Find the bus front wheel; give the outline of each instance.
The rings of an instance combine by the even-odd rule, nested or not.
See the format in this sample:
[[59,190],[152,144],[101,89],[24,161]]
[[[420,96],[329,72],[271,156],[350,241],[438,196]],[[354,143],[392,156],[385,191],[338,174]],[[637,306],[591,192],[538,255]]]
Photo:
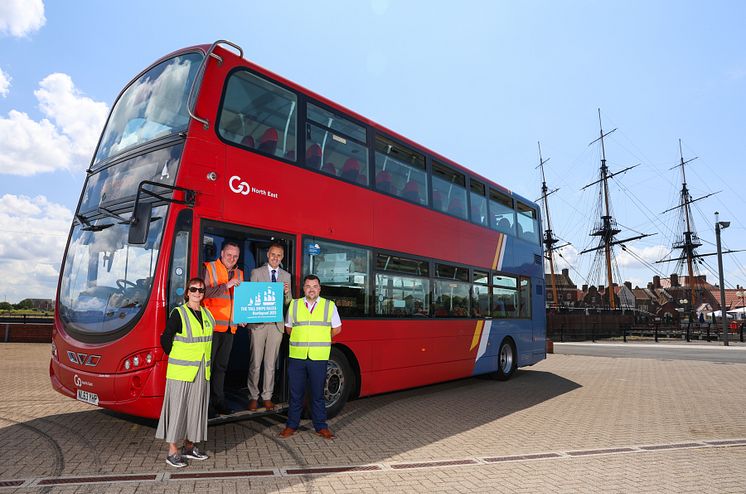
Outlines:
[[342,410],[355,386],[355,376],[348,360],[342,351],[336,348],[332,348],[327,367],[327,374],[324,389],[324,394],[326,402],[327,417],[331,418],[335,416]]
[[516,354],[515,346],[512,340],[506,337],[501,343],[498,355],[498,367],[495,376],[496,380],[504,381],[508,380],[514,373],[517,367]]

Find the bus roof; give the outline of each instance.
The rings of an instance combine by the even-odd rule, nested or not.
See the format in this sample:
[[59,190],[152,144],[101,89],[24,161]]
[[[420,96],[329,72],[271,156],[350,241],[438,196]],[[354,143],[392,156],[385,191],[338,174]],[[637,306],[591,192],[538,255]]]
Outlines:
[[[440,161],[493,187],[501,190],[524,202],[529,203],[538,208],[538,204],[502,185],[497,183],[462,165],[376,122],[367,118],[352,110],[296,83],[257,64],[245,58],[240,57],[235,53],[217,44],[216,49],[221,51],[221,56],[228,55],[240,60],[251,69],[296,91],[325,104],[344,114],[348,115],[404,143],[436,158]],[[197,50],[207,53],[212,45],[208,44],[202,44],[176,50],[161,58],[151,65],[151,67],[167,59],[182,53]],[[142,72],[148,71],[149,67]]]

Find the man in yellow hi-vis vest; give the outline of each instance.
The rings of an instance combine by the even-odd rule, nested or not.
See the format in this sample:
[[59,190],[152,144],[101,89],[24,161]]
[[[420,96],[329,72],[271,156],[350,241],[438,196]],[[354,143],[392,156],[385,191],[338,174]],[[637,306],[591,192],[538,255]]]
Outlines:
[[303,287],[305,298],[293,300],[289,305],[285,326],[290,335],[288,369],[290,392],[288,418],[285,429],[280,433],[280,437],[285,438],[292,436],[298,428],[301,416],[307,380],[310,384],[311,406],[311,414],[315,432],[327,440],[335,437],[326,424],[326,407],[324,395],[327,364],[330,355],[332,338],[341,332],[341,322],[336,306],[332,301],[319,297],[321,289],[319,278],[314,275],[308,275],[304,278]]

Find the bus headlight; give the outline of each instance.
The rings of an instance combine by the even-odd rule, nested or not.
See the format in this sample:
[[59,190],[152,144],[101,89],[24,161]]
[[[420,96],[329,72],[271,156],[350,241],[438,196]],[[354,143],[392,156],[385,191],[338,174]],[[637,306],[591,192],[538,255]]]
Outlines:
[[118,370],[121,372],[127,372],[131,370],[138,370],[155,365],[157,353],[158,349],[151,348],[149,349],[143,349],[126,356],[121,362]]

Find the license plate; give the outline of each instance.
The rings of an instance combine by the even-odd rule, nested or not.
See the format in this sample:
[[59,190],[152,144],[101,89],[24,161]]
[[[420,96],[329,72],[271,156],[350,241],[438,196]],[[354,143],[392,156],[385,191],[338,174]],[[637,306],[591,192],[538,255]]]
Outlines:
[[77,392],[77,400],[93,405],[98,406],[99,404],[99,400],[98,396],[94,393],[89,392],[84,390],[78,389]]

